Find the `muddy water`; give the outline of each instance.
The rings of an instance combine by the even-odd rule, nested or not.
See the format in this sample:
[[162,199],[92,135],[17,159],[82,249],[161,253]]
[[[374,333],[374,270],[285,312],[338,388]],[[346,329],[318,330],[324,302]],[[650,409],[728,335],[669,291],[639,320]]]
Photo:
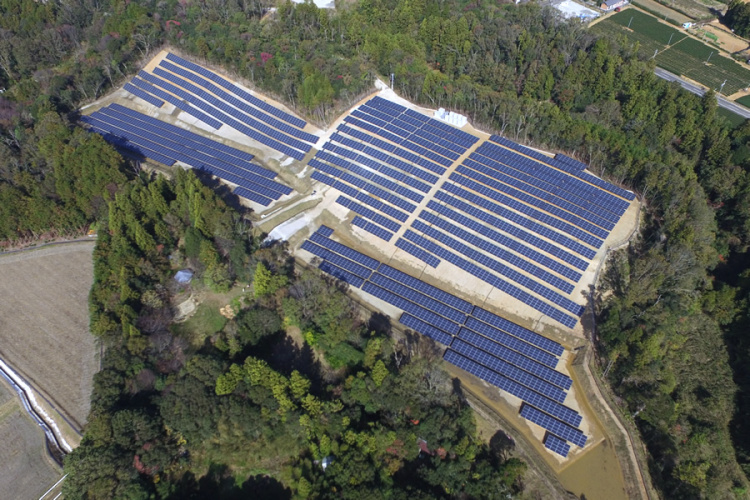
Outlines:
[[603,440],[569,465],[565,467],[557,474],[564,488],[587,500],[627,500],[622,473],[613,449],[607,440]]

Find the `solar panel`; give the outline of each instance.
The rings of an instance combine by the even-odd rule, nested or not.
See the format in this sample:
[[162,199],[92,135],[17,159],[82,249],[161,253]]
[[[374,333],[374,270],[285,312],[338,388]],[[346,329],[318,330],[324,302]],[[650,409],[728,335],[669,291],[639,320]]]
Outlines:
[[570,447],[565,441],[550,433],[547,433],[544,439],[544,444],[546,448],[554,452],[563,457],[567,457],[570,450]]
[[584,447],[586,442],[587,438],[580,430],[556,419],[542,411],[528,404],[524,404],[521,409],[520,415],[530,421],[540,426],[559,437],[573,443],[580,447]]
[[447,346],[451,344],[453,337],[450,335],[417,318],[406,313],[401,314],[401,316],[399,321],[405,326],[412,329],[421,334],[427,336],[440,343]]

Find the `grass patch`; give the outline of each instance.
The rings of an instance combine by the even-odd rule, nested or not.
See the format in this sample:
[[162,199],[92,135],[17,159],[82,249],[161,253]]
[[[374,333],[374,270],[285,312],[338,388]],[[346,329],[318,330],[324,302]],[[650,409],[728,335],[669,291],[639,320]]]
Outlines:
[[652,58],[658,49],[655,59],[657,65],[673,73],[687,77],[717,91],[724,85],[722,94],[731,95],[750,85],[750,70],[734,60],[722,54],[720,50],[688,36],[683,32],[658,21],[654,16],[632,9],[628,9],[598,23],[592,28],[595,32],[623,35],[630,41],[639,43],[639,52],[644,59]]
[[744,96],[740,98],[736,99],[735,103],[736,102],[740,104],[745,106],[750,107],[750,95],[747,96]]
[[744,123],[745,118],[726,109],[722,108],[718,108],[718,114],[726,119],[730,124],[733,129],[738,127]]

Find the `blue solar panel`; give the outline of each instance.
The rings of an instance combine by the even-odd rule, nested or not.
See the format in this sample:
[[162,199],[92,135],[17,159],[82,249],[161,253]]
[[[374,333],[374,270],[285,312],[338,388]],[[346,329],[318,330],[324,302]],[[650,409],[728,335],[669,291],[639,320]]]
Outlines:
[[451,345],[452,349],[469,359],[482,365],[518,383],[551,399],[560,403],[564,402],[566,398],[566,391],[543,380],[510,364],[459,339],[455,339]]
[[388,241],[393,237],[393,233],[392,233],[381,227],[377,225],[366,220],[359,216],[355,216],[352,222],[353,225],[359,227],[383,240]]
[[521,410],[520,415],[530,421],[542,427],[551,433],[573,443],[580,447],[584,447],[586,442],[587,438],[580,430],[556,419],[542,411],[528,404],[524,404]]
[[334,265],[327,261],[323,261],[319,266],[321,270],[333,276],[338,279],[346,282],[355,287],[360,288],[364,282],[363,279],[339,267]]
[[379,261],[371,258],[346,246],[332,240],[320,233],[315,233],[310,238],[311,241],[326,249],[338,254],[359,264],[363,266],[374,270],[380,265]]
[[369,282],[366,282],[362,288],[362,290],[402,310],[451,335],[457,333],[459,326],[455,323],[442,317],[429,310]]
[[[292,136],[307,142],[313,143],[317,142],[318,137],[286,124],[282,121],[277,119],[257,108],[253,107],[212,83],[208,80],[196,74],[164,60],[161,60],[159,67],[167,70],[191,81],[199,85],[226,102],[236,107],[246,113]],[[158,73],[155,71],[156,74],[165,74],[162,72]],[[211,96],[207,94],[206,97],[210,98]]]
[[[141,129],[102,113],[96,112],[88,118],[89,122],[101,129],[125,139],[134,144],[150,149],[173,159],[187,164],[255,192],[268,198],[277,199],[284,194],[289,194],[291,189],[283,185],[251,172],[239,168],[218,158],[212,157],[201,152],[185,147],[184,142],[178,137],[174,141],[156,137],[148,124]],[[158,138],[158,143],[152,140]]]
[[427,252],[407,241],[402,238],[400,238],[396,241],[395,246],[403,250],[434,268],[438,266],[441,260],[431,255]]
[[325,237],[329,237],[333,235],[334,231],[333,229],[328,227],[324,225],[321,225],[316,232],[319,233]]
[[473,305],[466,301],[455,296],[398,270],[390,266],[383,264],[378,269],[379,273],[437,300],[446,304],[460,311],[468,314],[474,309]]
[[370,277],[370,281],[388,291],[400,296],[450,320],[459,324],[463,324],[466,319],[466,314],[459,311],[436,300],[422,293],[412,289],[376,272]]
[[562,345],[534,332],[528,330],[482,308],[475,307],[473,315],[478,319],[490,325],[502,330],[523,340],[544,349],[557,356],[561,356],[565,350]]
[[242,187],[238,185],[233,191],[236,195],[243,197],[260,204],[264,206],[268,206],[273,200],[270,198],[265,197],[259,194]]
[[[457,337],[501,359],[565,390],[569,390],[572,385],[572,380],[567,376],[529,357],[507,347],[502,342],[491,340],[484,336],[478,334],[467,328],[462,328]],[[517,343],[516,346],[522,350],[526,347]]]
[[488,338],[553,369],[558,365],[558,357],[550,353],[524,341],[499,329],[479,321],[472,317],[467,320],[465,327]]
[[488,382],[528,403],[533,405],[569,424],[572,430],[578,430],[573,428],[579,425],[582,419],[577,412],[565,406],[519,384],[502,375],[479,364],[459,354],[451,349],[447,349],[444,355],[445,360]]
[[570,447],[565,441],[550,433],[547,433],[544,440],[544,444],[546,448],[554,452],[563,457],[567,457],[570,450]]
[[421,334],[429,337],[438,342],[447,346],[451,344],[453,337],[450,335],[415,317],[405,313],[404,312],[401,316],[399,321],[405,326],[412,329]]
[[201,75],[211,80],[229,90],[229,91],[253,105],[299,128],[305,128],[306,122],[266,103],[260,99],[253,96],[225,79],[201,66],[197,65],[171,53],[165,57],[169,60]]
[[140,89],[129,83],[127,83],[123,86],[125,90],[147,102],[157,107],[161,107],[165,102],[145,92]]

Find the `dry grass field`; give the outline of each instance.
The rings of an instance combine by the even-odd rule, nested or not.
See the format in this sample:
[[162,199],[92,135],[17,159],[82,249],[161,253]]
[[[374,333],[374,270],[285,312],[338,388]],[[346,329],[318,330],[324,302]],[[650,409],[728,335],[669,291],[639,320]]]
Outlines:
[[4,384],[0,384],[0,441],[3,445],[0,449],[0,462],[2,469],[0,476],[0,499],[36,499],[60,478],[62,472],[46,454],[44,433],[23,410],[17,397]]
[[[0,357],[29,382],[80,430],[87,417],[93,375],[99,367],[98,349],[88,329],[88,295],[93,279],[92,251],[94,246],[93,241],[52,247],[0,256],[0,323]],[[1,494],[0,498],[13,498]]]

